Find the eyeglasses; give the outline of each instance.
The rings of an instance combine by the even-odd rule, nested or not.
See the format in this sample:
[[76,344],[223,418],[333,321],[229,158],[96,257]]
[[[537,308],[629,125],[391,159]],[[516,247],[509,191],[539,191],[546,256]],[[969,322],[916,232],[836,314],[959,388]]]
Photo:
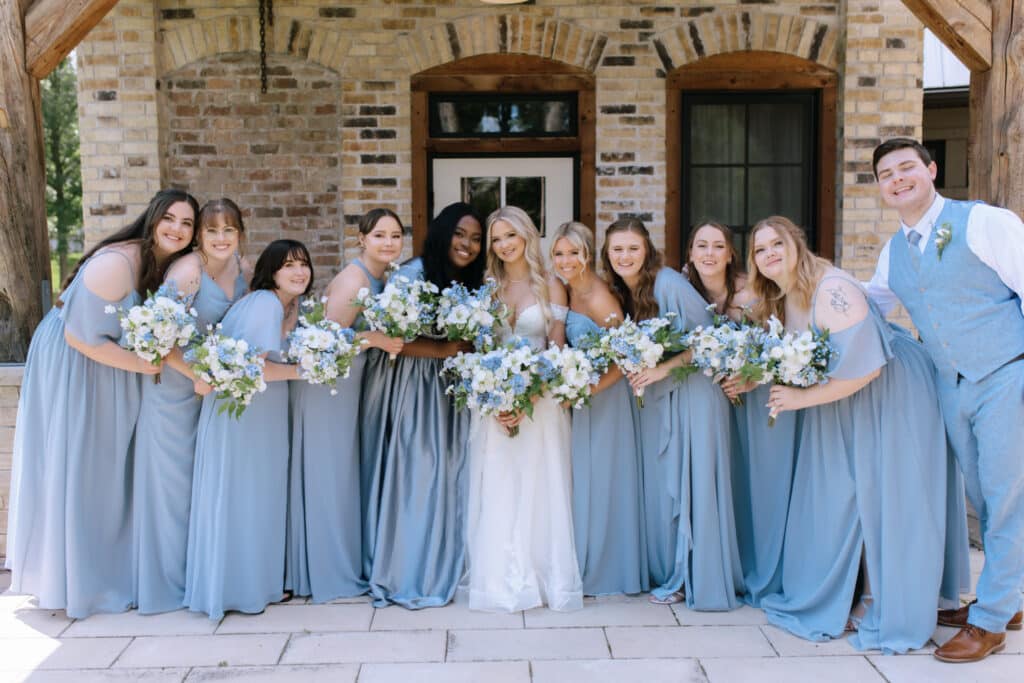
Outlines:
[[211,237],[236,237],[240,232],[238,228],[233,226],[224,226],[219,228],[209,227],[203,228],[203,235]]

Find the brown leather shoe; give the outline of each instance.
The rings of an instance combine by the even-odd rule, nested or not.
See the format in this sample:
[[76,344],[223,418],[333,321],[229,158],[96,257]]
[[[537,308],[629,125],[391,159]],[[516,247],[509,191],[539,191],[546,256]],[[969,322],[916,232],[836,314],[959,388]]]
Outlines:
[[[956,609],[939,610],[937,614],[937,621],[938,625],[961,628],[965,627],[968,622],[968,614],[970,605],[966,605]],[[1010,620],[1006,625],[1006,629],[1016,631],[1021,630],[1024,625],[1024,615],[1019,610]],[[975,601],[969,604],[974,604]]]
[[933,655],[941,661],[952,663],[966,663],[980,661],[989,655],[1002,651],[1005,647],[1005,633],[993,633],[969,624],[963,628],[949,641],[934,651]]

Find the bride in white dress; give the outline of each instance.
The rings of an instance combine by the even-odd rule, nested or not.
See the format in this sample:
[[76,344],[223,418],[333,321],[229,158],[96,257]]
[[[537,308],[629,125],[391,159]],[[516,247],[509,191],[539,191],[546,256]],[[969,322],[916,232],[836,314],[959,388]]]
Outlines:
[[[546,605],[556,611],[582,608],[582,586],[574,545],[571,502],[570,427],[568,410],[547,396],[536,401],[532,419],[520,413],[491,417],[475,416],[470,441],[470,475],[467,514],[467,578],[470,609],[511,612]],[[537,228],[522,209],[504,206],[490,215],[487,221],[487,270],[499,284],[498,295],[509,309],[509,327],[502,332],[525,338],[536,351],[545,348],[549,342],[564,345],[567,295],[559,280],[545,276]],[[519,425],[519,435],[510,438],[509,429]]]

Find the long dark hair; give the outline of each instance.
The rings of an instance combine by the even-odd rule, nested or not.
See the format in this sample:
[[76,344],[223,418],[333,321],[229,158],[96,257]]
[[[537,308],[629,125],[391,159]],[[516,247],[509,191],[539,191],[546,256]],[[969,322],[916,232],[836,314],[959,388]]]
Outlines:
[[[611,224],[607,229],[601,251],[601,259],[606,281],[625,312],[635,320],[640,320],[656,317],[660,311],[654,295],[654,285],[657,274],[662,267],[662,255],[656,248],[644,223],[639,218],[622,218]],[[635,295],[624,281],[612,268],[608,250],[609,237],[618,232],[632,232],[641,236],[645,244],[645,257],[639,275],[639,282]]]
[[457,281],[469,288],[477,288],[482,284],[487,255],[487,251],[483,244],[483,234],[481,231],[481,249],[473,262],[464,268],[456,268],[451,262],[449,256],[452,241],[459,222],[468,216],[476,220],[483,231],[483,221],[471,205],[462,202],[456,202],[445,207],[430,223],[420,257],[423,263],[425,279],[443,289],[453,281]]
[[86,253],[64,281],[62,291],[71,283],[84,263],[100,249],[116,243],[135,241],[140,241],[140,268],[137,274],[136,291],[143,296],[157,289],[163,280],[167,268],[178,258],[191,250],[191,244],[183,249],[173,254],[162,264],[157,262],[154,252],[155,228],[172,204],[186,201],[193,209],[194,223],[194,230],[199,212],[198,201],[190,194],[182,190],[172,188],[162,190],[156,193],[149,203],[146,210],[131,223],[114,234],[104,239]]
[[726,297],[723,308],[719,313],[726,314],[731,307],[737,290],[736,285],[742,272],[738,265],[741,258],[737,252],[733,240],[733,231],[727,226],[716,221],[707,220],[696,223],[690,233],[685,250],[687,260],[686,275],[690,282],[705,301],[712,303],[706,288],[691,258],[692,249],[698,232],[702,227],[710,227],[719,231],[725,239],[730,259],[725,269],[726,287]]
[[289,259],[303,261],[309,266],[310,272],[309,282],[302,296],[307,296],[313,287],[314,273],[311,257],[305,245],[300,241],[289,239],[281,239],[271,242],[261,253],[256,263],[250,286],[250,291],[263,290],[273,290],[277,287],[273,277]]

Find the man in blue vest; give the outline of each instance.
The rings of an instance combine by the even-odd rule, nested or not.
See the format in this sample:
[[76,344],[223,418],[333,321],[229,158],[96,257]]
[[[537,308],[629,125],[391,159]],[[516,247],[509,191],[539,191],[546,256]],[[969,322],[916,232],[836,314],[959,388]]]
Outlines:
[[1022,629],[1021,588],[1024,584],[1024,308],[1024,225],[1014,212],[977,203],[942,198],[933,187],[938,168],[922,145],[912,139],[898,138],[881,143],[873,153],[873,167],[883,202],[900,213],[900,230],[885,244],[868,291],[884,311],[900,301],[906,307],[936,367],[936,379],[948,436],[964,475],[967,495],[979,514],[986,557],[973,604],[954,610],[939,610],[937,623],[962,629],[933,653],[944,662],[974,662],[1005,648],[1005,631]]

